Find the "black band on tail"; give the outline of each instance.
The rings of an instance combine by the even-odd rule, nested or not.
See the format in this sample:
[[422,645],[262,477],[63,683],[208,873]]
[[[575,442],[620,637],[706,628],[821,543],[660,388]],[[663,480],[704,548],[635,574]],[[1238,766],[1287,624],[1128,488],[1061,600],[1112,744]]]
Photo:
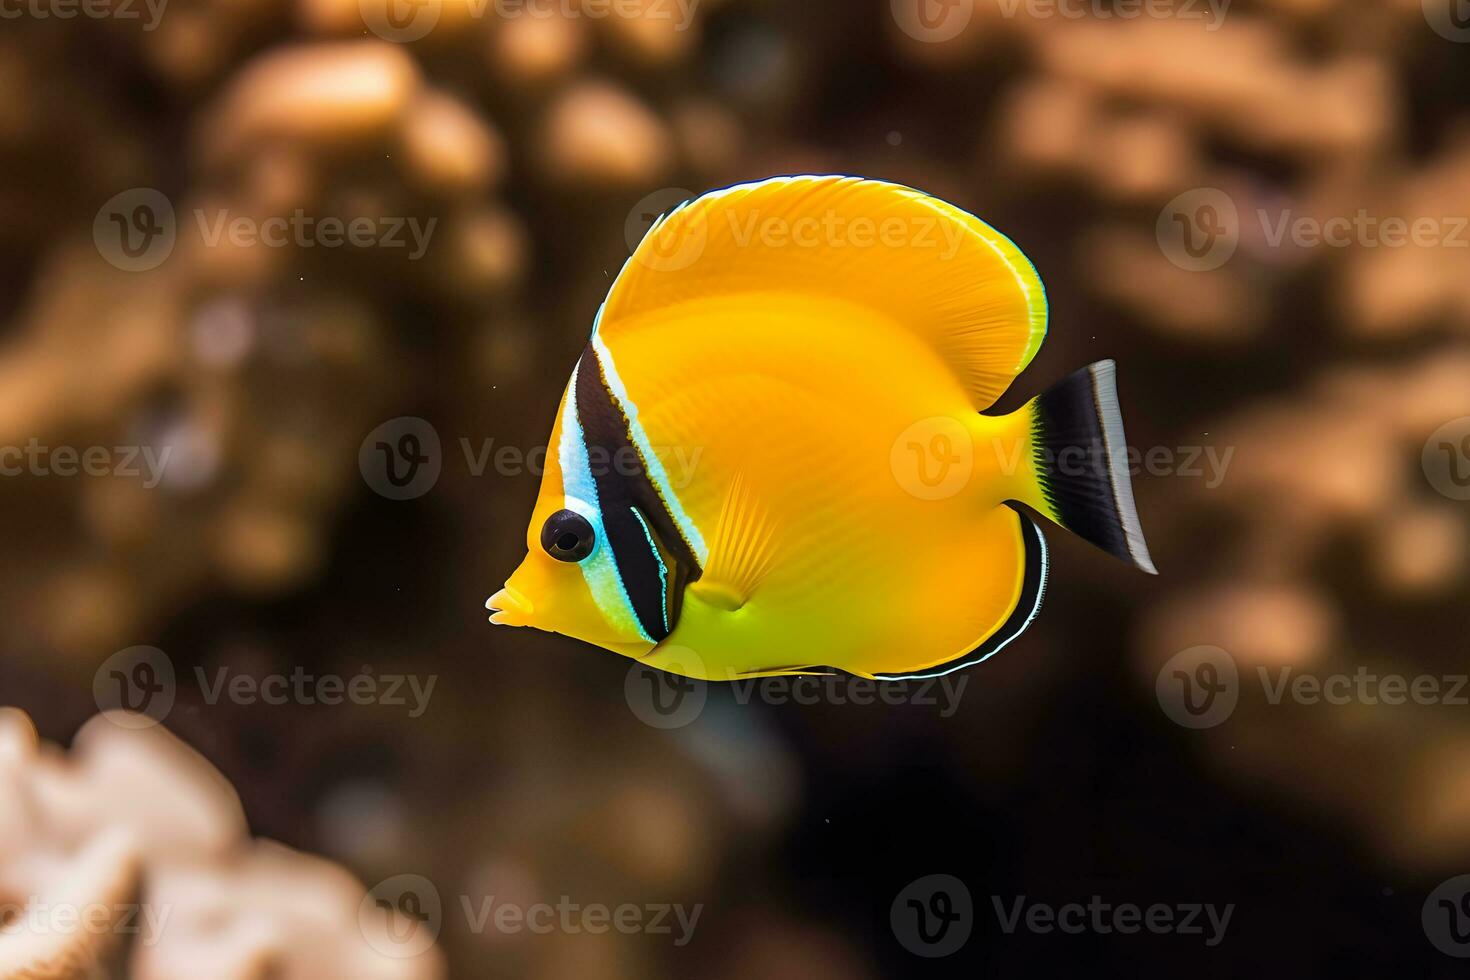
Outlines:
[[1156,574],[1142,532],[1133,498],[1126,443],[1116,392],[1114,361],[1104,360],[1072,374],[1033,401],[1033,453],[1042,493],[1053,520],[1104,550],[1152,574]]

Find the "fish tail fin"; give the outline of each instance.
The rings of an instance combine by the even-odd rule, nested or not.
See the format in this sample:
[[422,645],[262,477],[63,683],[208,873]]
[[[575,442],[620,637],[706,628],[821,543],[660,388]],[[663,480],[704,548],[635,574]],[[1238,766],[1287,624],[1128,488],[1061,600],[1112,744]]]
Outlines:
[[1150,574],[1157,574],[1145,542],[1133,497],[1123,424],[1115,386],[1115,361],[1102,360],[1072,374],[1023,406],[1016,419],[1030,428],[1030,465],[1025,470],[1016,498],[1068,530]]

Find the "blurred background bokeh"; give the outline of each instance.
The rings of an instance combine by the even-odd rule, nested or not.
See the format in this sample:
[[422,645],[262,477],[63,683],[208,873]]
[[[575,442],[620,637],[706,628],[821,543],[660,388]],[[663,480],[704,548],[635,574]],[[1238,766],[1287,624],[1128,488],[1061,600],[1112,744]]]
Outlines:
[[[1065,969],[1105,975],[1452,975],[1420,912],[1435,886],[1470,869],[1470,706],[1272,701],[1257,672],[1452,678],[1470,671],[1470,231],[1470,25],[1438,0],[1248,0],[1148,5],[941,0],[501,0],[108,0],[88,7],[28,0],[0,19],[0,446],[35,450],[0,481],[0,705],[0,856],[0,967],[7,976],[584,978],[1009,976]],[[1053,304],[1049,342],[1000,407],[1007,410],[1082,363],[1116,357],[1131,443],[1163,454],[1134,481],[1160,577],[1140,575],[1058,532],[1044,614],[1004,653],[971,673],[958,705],[785,704],[712,686],[692,723],[661,729],[630,707],[623,659],[549,635],[488,627],[482,605],[519,560],[538,477],[523,459],[540,445],[607,286],[653,215],[692,193],[776,173],[866,174],[917,186],[987,218],[1034,258]],[[1185,935],[1005,932],[992,905],[1030,901],[1234,904],[1222,943]],[[701,907],[690,941],[658,932],[475,928],[472,914],[488,896],[501,903]],[[973,935],[952,956],[916,956],[889,917],[896,895],[931,873],[957,876],[973,896]],[[1172,722],[1160,670],[1200,644],[1226,650],[1241,679],[1234,713],[1207,728]],[[44,898],[172,908],[160,937],[28,933],[21,908]],[[432,949],[385,956],[366,889],[405,874],[431,882],[443,904]],[[437,480],[406,495],[369,476],[374,431],[408,416],[437,434]],[[288,677],[297,672],[377,683],[374,703],[212,695],[215,679]],[[1430,221],[1440,239],[1388,245],[1360,226],[1340,245],[1280,238],[1280,223],[1359,215]],[[1171,220],[1222,194],[1236,210],[1220,264],[1170,243]],[[161,727],[99,713],[116,678],[150,680],[174,672]],[[316,229],[271,244],[228,232],[274,219]],[[365,221],[358,244],[326,245],[322,220]],[[87,471],[56,451],[101,448]],[[417,907],[385,902],[383,929]]]

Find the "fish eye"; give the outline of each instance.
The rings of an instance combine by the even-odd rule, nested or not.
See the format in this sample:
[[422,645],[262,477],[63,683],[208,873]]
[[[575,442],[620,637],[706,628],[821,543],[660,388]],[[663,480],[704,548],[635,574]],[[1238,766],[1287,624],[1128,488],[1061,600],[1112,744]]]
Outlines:
[[556,560],[566,562],[578,562],[589,556],[593,551],[596,539],[595,532],[589,521],[581,515],[571,510],[563,509],[550,516],[543,526],[540,537],[543,549]]

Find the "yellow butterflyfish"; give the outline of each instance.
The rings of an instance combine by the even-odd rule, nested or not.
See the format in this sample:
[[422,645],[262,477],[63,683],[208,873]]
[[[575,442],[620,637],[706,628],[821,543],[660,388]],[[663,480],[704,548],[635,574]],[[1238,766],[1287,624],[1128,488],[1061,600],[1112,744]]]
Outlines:
[[793,176],[733,186],[687,202],[656,221],[615,280],[568,384],[551,433],[546,469],[527,535],[528,556],[487,604],[493,623],[559,632],[669,671],[712,680],[837,670],[880,680],[933,676],[979,663],[1015,639],[1038,614],[1048,577],[1046,540],[1022,505],[1149,573],[1154,572],[1134,505],[1112,361],[1095,362],[1007,415],[983,414],[1031,361],[1045,337],[1048,315],[1043,285],[1031,262],[1012,242],[977,217],[920,191],[887,182],[843,176]]

